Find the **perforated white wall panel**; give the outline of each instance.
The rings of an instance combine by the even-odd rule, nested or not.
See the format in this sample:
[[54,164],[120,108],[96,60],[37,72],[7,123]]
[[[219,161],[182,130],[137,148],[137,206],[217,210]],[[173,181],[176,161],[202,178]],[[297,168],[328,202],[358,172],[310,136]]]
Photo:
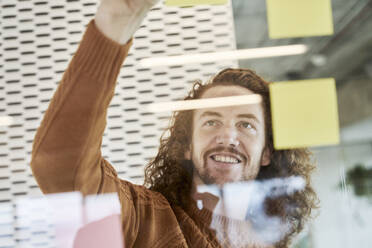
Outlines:
[[[15,121],[9,126],[0,126],[0,247],[50,247],[47,241],[50,236],[49,232],[33,233],[32,228],[15,224],[13,216],[15,199],[20,196],[40,195],[40,191],[31,173],[29,166],[32,143],[37,128],[61,77],[78,45],[87,24],[94,16],[98,1],[88,0],[48,1],[36,0],[1,0],[0,101],[0,116],[11,116]],[[135,37],[134,44],[120,74],[115,96],[109,108],[107,128],[104,137],[102,150],[104,155],[117,169],[121,177],[136,183],[143,183],[143,167],[157,152],[158,141],[163,129],[168,123],[169,113],[157,114],[149,113],[146,109],[146,105],[153,102],[177,100],[183,98],[195,79],[205,80],[223,68],[237,66],[236,61],[232,61],[171,67],[143,68],[138,65],[138,60],[145,57],[230,50],[235,48],[234,26],[230,4],[219,6],[201,6],[186,8],[166,7],[161,3],[152,10]]]

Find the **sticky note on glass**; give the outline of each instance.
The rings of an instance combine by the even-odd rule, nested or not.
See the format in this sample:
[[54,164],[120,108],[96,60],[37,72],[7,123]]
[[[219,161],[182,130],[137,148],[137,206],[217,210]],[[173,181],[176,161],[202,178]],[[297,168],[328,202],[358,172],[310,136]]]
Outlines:
[[279,38],[304,37],[309,36],[320,36],[333,34],[333,25],[331,0],[267,0],[267,13],[269,32],[269,36],[274,39]]
[[205,4],[212,5],[220,5],[227,4],[227,0],[166,0],[165,5],[170,6],[177,6],[181,7],[199,5],[207,5]]
[[270,93],[272,121],[274,144],[275,149],[285,149],[329,145],[334,145],[339,143],[339,127],[336,88],[334,79],[333,78],[321,79],[283,82],[274,83],[270,85]]

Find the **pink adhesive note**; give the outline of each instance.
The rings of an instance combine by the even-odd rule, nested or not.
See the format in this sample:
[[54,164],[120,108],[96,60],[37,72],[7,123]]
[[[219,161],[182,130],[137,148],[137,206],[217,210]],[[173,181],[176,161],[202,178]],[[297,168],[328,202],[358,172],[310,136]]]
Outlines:
[[100,248],[104,247],[117,248],[123,248],[124,244],[122,236],[120,215],[111,215],[97,221],[94,221],[86,225],[79,229],[77,233],[75,238],[73,248]]
[[94,248],[98,247],[123,248],[124,244],[122,232],[120,203],[117,194],[113,194],[95,195],[83,197],[78,191],[72,193],[68,193],[48,195],[47,197],[53,212],[55,229],[56,245],[57,248]]
[[55,227],[55,240],[57,248],[71,248],[74,241],[74,238],[78,230],[84,225],[82,215],[83,211],[83,196],[78,192],[69,192],[69,193],[47,194],[46,197],[50,206],[53,218],[52,222]]

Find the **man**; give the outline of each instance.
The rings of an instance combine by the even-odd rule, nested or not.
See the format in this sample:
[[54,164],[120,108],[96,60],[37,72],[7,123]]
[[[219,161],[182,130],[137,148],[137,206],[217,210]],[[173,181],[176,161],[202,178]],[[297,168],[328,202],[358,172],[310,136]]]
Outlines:
[[[292,236],[300,231],[315,204],[316,195],[310,185],[310,173],[313,167],[309,160],[309,152],[304,149],[276,151],[272,144],[268,83],[251,71],[239,69],[227,69],[219,73],[207,84],[196,83],[186,100],[205,98],[258,94],[262,96],[263,104],[247,105],[176,112],[169,130],[170,135],[162,137],[158,154],[145,169],[145,188],[119,179],[113,167],[101,156],[100,147],[105,126],[107,109],[113,96],[118,73],[131,45],[131,38],[147,12],[158,1],[142,0],[103,0],[98,9],[95,19],[90,22],[78,49],[65,73],[45,115],[34,141],[31,167],[43,193],[65,192],[78,190],[85,194],[117,192],[122,206],[122,224],[125,247],[287,247]],[[229,183],[293,176],[303,176],[306,183],[304,190],[288,195],[266,199],[265,204],[265,214],[278,217],[282,221],[290,225],[284,236],[274,243],[261,242],[256,239],[252,242],[231,242],[225,232],[223,241],[217,230],[213,229],[211,223],[243,227],[239,233],[252,238],[257,231],[252,221],[239,222],[226,216],[215,216],[213,211],[219,198],[212,194],[198,192],[198,186],[214,184],[222,186]],[[196,202],[202,200],[205,207],[198,209]]]

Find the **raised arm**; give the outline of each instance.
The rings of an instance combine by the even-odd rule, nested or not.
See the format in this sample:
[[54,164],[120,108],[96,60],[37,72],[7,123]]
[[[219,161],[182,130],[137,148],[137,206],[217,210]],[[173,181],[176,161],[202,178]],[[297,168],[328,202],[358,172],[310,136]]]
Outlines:
[[100,192],[107,183],[103,181],[105,177],[104,173],[109,174],[110,166],[101,156],[101,145],[103,133],[106,125],[106,119],[107,109],[114,94],[115,85],[119,71],[131,45],[130,39],[142,21],[148,11],[156,1],[142,0],[102,0],[97,12],[95,20],[90,22],[77,51],[71,61],[52,99],[34,139],[31,165],[33,173],[40,187],[44,193],[53,193],[79,190],[86,195]]

